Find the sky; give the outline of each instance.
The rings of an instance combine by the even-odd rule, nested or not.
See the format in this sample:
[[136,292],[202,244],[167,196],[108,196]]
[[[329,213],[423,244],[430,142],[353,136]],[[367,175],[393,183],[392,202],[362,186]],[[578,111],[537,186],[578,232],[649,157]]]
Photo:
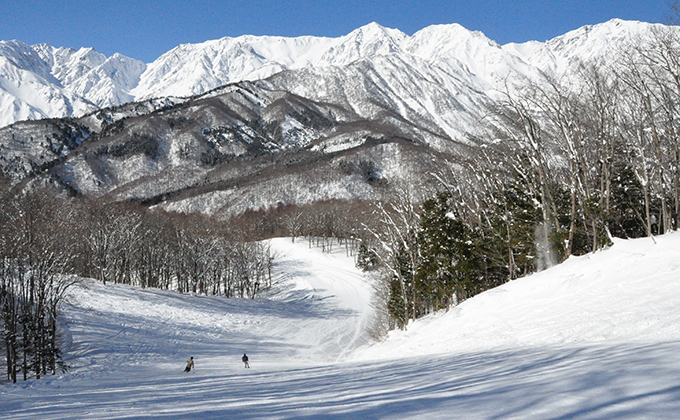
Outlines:
[[17,40],[30,44],[45,43],[57,47],[91,47],[108,56],[118,53],[150,63],[164,53],[183,43],[197,43],[226,36],[255,35],[301,36],[305,35],[339,37],[371,22],[376,22],[383,26],[398,29],[410,35],[429,25],[458,23],[470,30],[477,30],[501,44],[534,40],[545,41],[585,25],[601,23],[616,18],[667,24],[673,16],[666,0],[532,0],[518,1],[474,0],[462,1],[422,0],[418,1],[388,0],[343,1],[339,0],[271,0],[227,1],[205,0],[76,0],[61,2],[50,0],[3,0],[0,4],[0,40]]

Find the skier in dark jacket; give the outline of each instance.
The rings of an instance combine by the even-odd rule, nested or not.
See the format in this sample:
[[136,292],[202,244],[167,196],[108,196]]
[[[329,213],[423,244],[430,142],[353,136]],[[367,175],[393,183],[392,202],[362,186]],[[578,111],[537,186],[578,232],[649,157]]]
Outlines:
[[187,365],[185,369],[185,372],[190,372],[191,369],[194,368],[194,364],[193,357],[190,357],[190,359],[186,361]]
[[244,363],[244,367],[246,368],[250,368],[248,360],[249,360],[247,355],[244,352],[244,355],[242,357],[242,362]]

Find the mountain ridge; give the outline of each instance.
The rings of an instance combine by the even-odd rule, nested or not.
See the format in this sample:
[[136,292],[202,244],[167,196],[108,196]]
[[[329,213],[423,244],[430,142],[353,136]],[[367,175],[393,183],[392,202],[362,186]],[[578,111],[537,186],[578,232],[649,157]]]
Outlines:
[[[503,47],[478,31],[471,31],[458,24],[434,25],[422,29],[410,36],[396,29],[387,28],[373,22],[338,38],[308,36],[290,37],[242,35],[177,46],[149,64],[116,53],[108,58],[92,48],[75,49],[38,44],[31,46],[20,41],[0,41],[0,127],[22,120],[80,116],[98,109],[146,99],[164,97],[186,97],[206,92],[225,84],[246,80],[252,81],[266,78],[284,70],[346,66],[359,59],[389,54],[411,54],[459,75],[470,73],[477,89],[492,90],[508,77],[529,77],[539,69],[565,70],[564,57],[588,50],[594,34],[611,37],[613,26],[628,35],[645,30],[653,24],[616,19],[608,22],[581,28],[542,43],[507,44]],[[603,41],[595,39],[599,47],[592,55],[603,49]],[[564,54],[558,52],[566,46],[572,50]],[[572,47],[575,38],[581,45]]]

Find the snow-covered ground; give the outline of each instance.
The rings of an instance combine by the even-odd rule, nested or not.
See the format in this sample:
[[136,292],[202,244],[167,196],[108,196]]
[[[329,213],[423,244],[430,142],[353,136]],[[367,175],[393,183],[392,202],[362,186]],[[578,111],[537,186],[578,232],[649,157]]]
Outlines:
[[[196,296],[87,282],[73,290],[70,306],[64,307],[70,335],[67,361],[72,367],[66,374],[0,387],[1,419],[158,418],[244,419],[248,418],[357,419],[669,419],[680,418],[680,232],[652,239],[621,240],[608,250],[570,260],[557,267],[486,292],[445,313],[439,313],[412,324],[406,332],[393,332],[385,342],[372,344],[364,331],[370,316],[370,287],[341,248],[329,255],[301,243],[283,239],[271,241],[277,255],[274,290],[265,297],[251,300]],[[184,361],[192,355],[196,361],[196,373],[183,373]],[[244,351],[250,356],[251,369],[245,369],[239,359]]]

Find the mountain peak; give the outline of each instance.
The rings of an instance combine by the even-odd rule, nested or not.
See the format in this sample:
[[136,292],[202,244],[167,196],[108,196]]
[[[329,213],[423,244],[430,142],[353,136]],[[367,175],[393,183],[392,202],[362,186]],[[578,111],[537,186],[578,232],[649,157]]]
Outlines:
[[402,46],[408,39],[408,35],[396,29],[385,28],[374,21],[355,30],[344,36],[337,39],[337,43],[326,51],[321,58],[320,65],[345,65],[353,62],[361,58],[398,52],[402,50]]
[[384,30],[385,28],[381,25],[374,21],[373,21],[369,23],[365,25],[364,25],[354,31],[361,31],[380,30]]
[[402,43],[409,36],[397,29],[387,28],[375,22],[370,23],[358,28],[341,38],[358,38],[363,41],[370,40],[377,40],[388,41],[397,44]]
[[449,42],[461,42],[470,39],[476,39],[484,43],[496,46],[499,44],[485,36],[486,35],[479,31],[470,30],[461,25],[456,23],[451,24],[445,24],[431,25],[415,33],[412,38],[418,39],[420,38],[437,41],[437,40]]

